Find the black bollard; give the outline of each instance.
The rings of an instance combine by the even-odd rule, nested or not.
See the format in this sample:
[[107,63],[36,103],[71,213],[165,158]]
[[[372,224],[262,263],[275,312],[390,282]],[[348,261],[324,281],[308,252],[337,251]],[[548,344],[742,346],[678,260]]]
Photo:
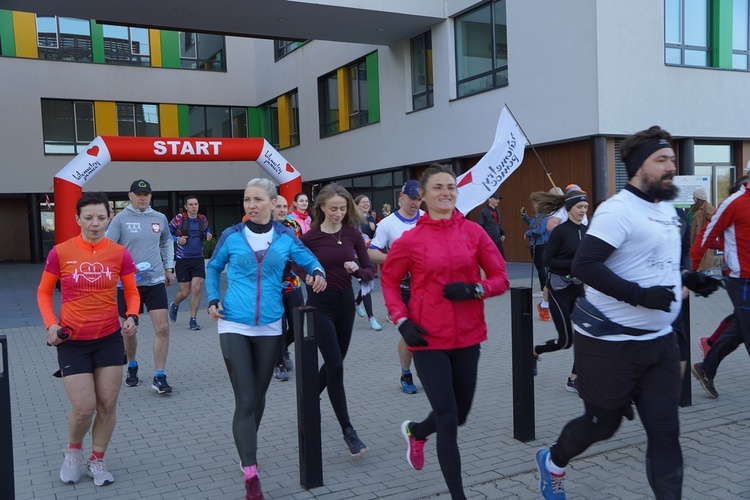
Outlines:
[[532,293],[530,287],[513,287],[511,291],[512,346],[513,418],[514,438],[522,442],[527,442],[535,439],[535,418],[533,372],[533,338]]
[[322,462],[321,426],[318,366],[318,352],[315,328],[316,309],[312,307],[298,307],[293,309],[293,317],[295,340],[298,434],[300,474],[300,483],[303,488],[308,489],[323,486]]
[[0,369],[0,498],[7,499],[15,499],[14,482],[13,450],[12,441],[12,428],[10,404],[9,372],[8,357],[8,344],[6,335],[0,335],[0,345],[2,348],[2,355]]
[[679,405],[682,407],[687,407],[692,405],[692,390],[691,381],[692,383],[691,368],[692,365],[690,352],[691,338],[690,315],[690,299],[689,297],[682,301],[681,315],[683,332],[677,332],[678,335],[683,335],[685,341],[688,347],[687,352],[686,369],[683,376],[681,392],[681,397]]

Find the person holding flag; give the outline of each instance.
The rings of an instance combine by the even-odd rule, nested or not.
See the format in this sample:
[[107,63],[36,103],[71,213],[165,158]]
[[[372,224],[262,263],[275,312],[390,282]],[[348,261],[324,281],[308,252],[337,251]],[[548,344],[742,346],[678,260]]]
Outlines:
[[[406,232],[391,245],[381,280],[386,306],[394,322],[413,355],[416,368],[432,409],[426,419],[420,422],[404,421],[400,429],[407,443],[406,461],[416,470],[422,470],[424,463],[424,446],[429,436],[437,432],[437,456],[452,499],[465,499],[461,475],[461,462],[457,439],[458,427],[466,422],[476,387],[480,344],[488,338],[482,299],[503,294],[509,287],[504,260],[485,231],[456,211],[457,188],[455,174],[446,166],[433,164],[424,171],[420,183],[420,196],[427,206],[427,214],[419,219],[415,228]],[[409,272],[412,295],[408,307],[402,298],[401,281]],[[486,280],[481,278],[480,268],[487,274]]]

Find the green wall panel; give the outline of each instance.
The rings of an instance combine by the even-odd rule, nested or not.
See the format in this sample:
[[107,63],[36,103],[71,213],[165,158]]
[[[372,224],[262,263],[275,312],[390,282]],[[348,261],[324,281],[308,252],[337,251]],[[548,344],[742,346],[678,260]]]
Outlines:
[[378,65],[378,51],[366,55],[367,86],[368,90],[368,123],[380,122],[379,78]]
[[92,50],[93,62],[98,63],[104,63],[105,61],[103,33],[103,26],[99,24],[95,21],[91,19],[90,24],[91,36]]
[[14,32],[13,20],[11,11],[0,9],[0,55],[5,56],[15,56],[16,54]]
[[162,48],[162,67],[167,68],[181,68],[179,45],[179,34],[175,31],[162,30],[160,33]]
[[178,121],[179,131],[180,137],[190,137],[189,126],[189,110],[188,105],[180,104],[182,105],[178,105]]
[[248,107],[248,133],[249,137],[254,138],[262,138],[264,137],[262,113],[260,107]]
[[720,68],[732,68],[732,42],[733,20],[733,0],[714,0],[713,5],[712,27],[713,43],[713,66]]

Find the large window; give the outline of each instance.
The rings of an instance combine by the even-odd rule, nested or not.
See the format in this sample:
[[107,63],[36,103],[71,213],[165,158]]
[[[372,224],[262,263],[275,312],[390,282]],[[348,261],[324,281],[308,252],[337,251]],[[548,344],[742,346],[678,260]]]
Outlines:
[[189,106],[188,110],[189,134],[190,137],[207,137],[228,138],[247,137],[247,109],[239,107],[201,106]]
[[274,56],[276,61],[277,61],[298,48],[307,43],[307,40],[301,41],[279,40],[274,40]]
[[262,105],[261,104],[262,125],[263,135],[266,140],[277,149],[279,148],[279,125],[278,102],[277,98]]
[[150,50],[149,33],[148,29],[123,26],[103,25],[104,58],[106,63],[139,65],[150,66]]
[[433,85],[432,62],[431,32],[426,32],[411,40],[411,68],[412,90],[412,108],[414,111],[433,106]]
[[95,137],[94,115],[93,102],[89,101],[78,101],[42,99],[42,117],[44,148],[45,154],[77,154],[91,142]]
[[711,26],[711,0],[665,0],[665,64],[689,66],[712,67]]
[[262,125],[261,133],[265,139],[277,149],[300,145],[298,93],[296,89],[277,98],[267,102],[260,106]]
[[158,106],[154,104],[122,103],[117,103],[116,107],[118,131],[118,136],[160,137]]
[[[379,120],[379,104],[377,76],[377,51],[333,72],[318,78],[320,136],[327,137],[351,129],[360,127]],[[368,75],[371,70],[375,76]]]
[[85,62],[91,62],[93,59],[90,24],[88,20],[38,15],[36,19],[37,29],[38,58],[45,59]]
[[339,132],[339,118],[338,110],[339,106],[338,83],[338,76],[336,71],[320,78],[318,83],[319,89],[319,105],[320,137],[327,137],[335,134]]
[[457,90],[458,98],[487,90],[508,85],[507,37],[506,0],[494,0],[456,18],[455,23]]
[[352,64],[346,69],[349,77],[349,122],[350,128],[356,128],[368,124],[368,91],[367,72],[365,60],[363,59]]
[[226,71],[225,59],[224,36],[189,32],[179,32],[181,67],[189,69],[199,69],[219,71]]

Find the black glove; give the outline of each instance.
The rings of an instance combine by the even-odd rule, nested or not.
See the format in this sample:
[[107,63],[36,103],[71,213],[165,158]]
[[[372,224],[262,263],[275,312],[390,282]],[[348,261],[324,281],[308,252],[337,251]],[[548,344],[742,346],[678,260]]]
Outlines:
[[452,301],[458,301],[470,299],[481,298],[483,294],[483,291],[479,285],[474,283],[454,282],[445,285],[443,289],[443,297]]
[[698,271],[684,274],[682,279],[683,285],[687,287],[690,290],[703,297],[707,297],[712,293],[716,291],[719,287],[723,286],[723,281],[704,274],[703,272]]
[[407,319],[398,328],[398,329],[406,344],[411,347],[425,346],[429,344],[423,336],[423,334],[427,333],[426,330]]
[[649,309],[662,310],[660,311],[669,312],[671,302],[675,302],[676,298],[673,290],[675,285],[669,286],[654,286],[642,289],[641,297],[638,304]]

